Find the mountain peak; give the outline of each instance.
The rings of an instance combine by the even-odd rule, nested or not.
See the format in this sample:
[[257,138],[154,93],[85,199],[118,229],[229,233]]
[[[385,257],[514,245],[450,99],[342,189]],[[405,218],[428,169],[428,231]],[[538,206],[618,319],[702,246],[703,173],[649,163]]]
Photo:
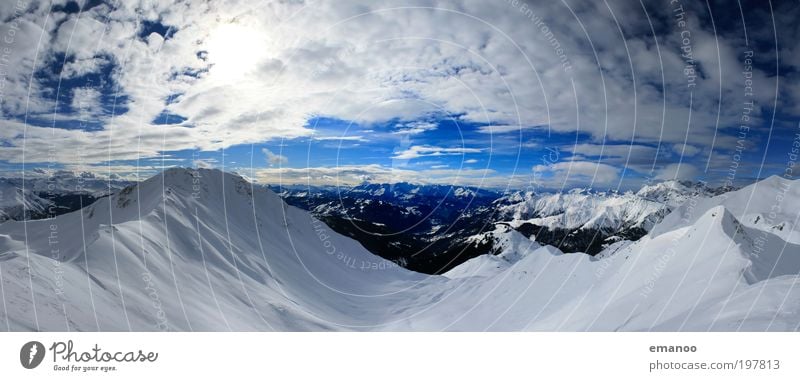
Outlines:
[[188,191],[192,193],[207,193],[209,184],[217,182],[222,188],[229,184],[234,185],[237,189],[241,188],[245,185],[249,187],[251,183],[241,175],[212,168],[196,168],[172,167],[140,183],[141,189],[153,190],[155,188],[163,188],[162,191]]

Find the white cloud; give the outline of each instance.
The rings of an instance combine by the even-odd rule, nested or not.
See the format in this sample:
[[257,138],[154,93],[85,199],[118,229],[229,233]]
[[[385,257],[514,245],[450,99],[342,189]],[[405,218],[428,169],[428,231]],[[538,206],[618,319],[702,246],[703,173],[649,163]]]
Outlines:
[[[125,98],[127,112],[108,121],[103,131],[29,129],[25,145],[17,133],[1,132],[12,147],[4,147],[0,159],[16,163],[22,160],[56,160],[62,163],[99,163],[108,159],[125,160],[156,156],[163,151],[194,149],[216,150],[234,145],[311,136],[306,122],[317,115],[366,123],[424,119],[436,113],[488,125],[481,132],[513,133],[526,126],[543,126],[562,133],[584,132],[597,139],[630,140],[650,144],[680,144],[689,133],[693,144],[683,152],[700,152],[725,126],[735,126],[741,114],[741,81],[723,79],[741,75],[738,53],[741,39],[714,33],[695,16],[688,19],[698,53],[696,59],[707,71],[692,90],[693,108],[689,124],[688,94],[681,56],[679,29],[668,29],[656,46],[640,7],[624,2],[571,1],[570,5],[580,14],[591,15],[583,25],[597,51],[597,60],[586,49],[586,35],[560,2],[537,2],[535,11],[552,31],[573,69],[566,73],[549,37],[541,33],[541,28],[508,2],[411,0],[412,7],[401,8],[383,2],[278,2],[261,8],[240,0],[227,0],[188,6],[179,1],[115,2],[115,8],[102,4],[77,15],[51,11],[48,2],[32,2],[27,13],[13,20],[18,27],[1,106],[4,117],[2,130],[14,123],[5,116],[51,113],[54,105],[46,81],[29,77],[54,61],[56,51],[70,57],[63,73],[48,73],[50,79],[96,73],[108,61],[116,64],[110,80]],[[756,104],[772,104],[775,83],[767,73],[755,69]],[[140,38],[138,17],[176,27],[168,40],[154,34]],[[398,152],[396,159],[463,153],[448,149]],[[186,122],[165,126],[150,124],[163,110],[186,117]],[[433,130],[431,125],[420,124],[401,127],[409,135]],[[50,132],[62,140],[52,153],[47,149]],[[716,145],[723,148],[736,143],[720,132]],[[0,12],[7,21],[14,7],[4,6]],[[788,94],[800,93],[800,87],[786,87]],[[644,161],[647,148],[637,148],[643,152],[634,156]],[[602,161],[624,158],[624,152]],[[626,31],[625,39],[620,38],[619,27]],[[616,19],[612,13],[630,15]]]
[[212,168],[213,166],[211,162],[207,160],[199,159],[197,159],[192,162],[194,168]]
[[475,148],[450,148],[422,145],[414,145],[405,150],[395,153],[392,159],[403,160],[407,160],[421,157],[436,156],[455,155],[471,153],[479,153],[483,150]]
[[700,148],[692,145],[680,143],[681,144],[676,144],[672,146],[673,152],[684,157],[690,157],[696,155],[701,152]]
[[631,157],[648,157],[652,160],[656,151],[655,147],[633,144],[591,144],[583,143],[573,145],[563,146],[561,150],[586,156],[594,156],[607,158],[610,157],[622,158]]
[[701,172],[693,165],[686,163],[674,163],[665,166],[657,172],[656,179],[663,180],[674,180],[693,179]]
[[77,118],[82,121],[86,121],[91,119],[100,117],[102,113],[101,95],[100,91],[94,88],[86,87],[73,88],[72,95],[71,107],[77,114]]
[[595,162],[583,161],[566,161],[557,163],[537,165],[532,168],[537,178],[541,177],[548,187],[555,188],[570,188],[577,185],[584,185],[601,187],[612,186],[616,185],[620,179],[620,169],[610,165]]
[[363,136],[320,136],[314,135],[312,139],[319,141],[338,141],[359,142],[365,142],[369,141]]
[[484,188],[522,188],[528,180],[525,176],[509,176],[500,174],[490,169],[456,169],[440,168],[418,171],[407,170],[376,165],[369,165],[353,166],[294,168],[263,168],[259,169],[239,168],[237,171],[257,180],[259,183],[292,185],[299,184],[353,186],[364,182],[377,183],[387,183],[406,182],[420,184],[443,184],[469,186]]
[[437,130],[438,126],[436,123],[417,121],[415,122],[411,122],[399,124],[396,127],[396,131],[392,132],[395,134],[404,135],[402,134],[413,135],[423,133],[429,131]]
[[491,134],[499,134],[511,132],[517,132],[524,128],[522,126],[508,125],[488,125],[479,127],[478,131],[482,133]]
[[656,147],[638,144],[602,144],[580,143],[582,144],[567,145],[560,147],[560,151],[570,153],[573,155],[570,159],[574,161],[578,161],[583,160],[590,161],[594,160],[604,164],[631,169],[645,173],[650,171],[656,163],[656,157],[658,150]]

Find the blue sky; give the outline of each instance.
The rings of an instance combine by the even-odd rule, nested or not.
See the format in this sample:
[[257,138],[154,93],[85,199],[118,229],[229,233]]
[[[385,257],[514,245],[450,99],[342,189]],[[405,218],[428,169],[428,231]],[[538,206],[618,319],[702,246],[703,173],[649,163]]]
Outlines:
[[649,181],[687,179],[739,185],[786,171],[788,156],[800,125],[800,61],[798,4],[746,1],[737,6],[726,3],[609,1],[523,2],[433,1],[383,2],[241,2],[233,0],[201,4],[183,1],[113,4],[97,1],[32,2],[22,8],[11,2],[0,6],[2,100],[0,168],[7,177],[37,168],[63,169],[132,178],[148,176],[167,166],[212,166],[238,172],[265,183],[355,184],[363,181],[390,182],[454,183],[497,188],[567,188],[634,189]]

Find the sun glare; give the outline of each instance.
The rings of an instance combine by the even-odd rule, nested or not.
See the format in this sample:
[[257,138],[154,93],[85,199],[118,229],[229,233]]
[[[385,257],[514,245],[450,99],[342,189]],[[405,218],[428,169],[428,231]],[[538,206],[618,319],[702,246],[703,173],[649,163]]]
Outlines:
[[209,35],[206,45],[209,61],[213,65],[209,72],[213,77],[220,80],[227,81],[239,79],[255,67],[257,63],[264,53],[263,41],[259,37],[259,31],[237,24],[224,24],[213,30]]

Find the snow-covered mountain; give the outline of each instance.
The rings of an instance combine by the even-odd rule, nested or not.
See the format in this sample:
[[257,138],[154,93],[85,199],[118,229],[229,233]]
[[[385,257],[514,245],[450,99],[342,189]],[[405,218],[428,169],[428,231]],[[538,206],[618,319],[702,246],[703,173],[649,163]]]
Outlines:
[[[76,193],[81,192],[97,197],[106,195],[131,184],[130,181],[123,180],[116,178],[102,178],[91,172],[82,172],[78,173],[65,170],[50,171],[38,170],[34,170],[31,175],[25,178],[25,189],[37,193],[52,193],[59,194]],[[13,184],[21,188],[23,183],[21,178],[2,179],[2,180]]]
[[41,197],[29,190],[24,190],[13,183],[0,179],[0,222],[8,220],[21,220],[30,218],[33,216],[38,216],[45,215],[52,202]]
[[308,210],[338,232],[357,240],[373,253],[416,271],[440,274],[476,256],[491,250],[495,242],[492,232],[498,223],[503,223],[542,244],[553,245],[566,252],[584,252],[595,255],[614,242],[639,239],[674,208],[689,200],[714,196],[721,191],[701,184],[685,181],[666,181],[645,186],[637,192],[596,191],[585,189],[577,189],[561,193],[538,193],[518,191],[501,194],[488,190],[440,185],[422,185],[406,183],[386,184],[365,183],[354,187],[272,187],[290,204]]
[[425,185],[402,182],[393,184],[371,183],[365,183],[349,188],[342,190],[345,195],[355,195],[359,194],[372,196],[373,198],[380,199],[387,201],[394,201],[395,199],[408,200],[419,198],[436,198],[440,199],[450,196],[458,198],[491,197],[496,197],[496,193],[489,190],[474,188],[457,186],[429,184]]
[[723,206],[745,225],[776,235],[791,243],[800,244],[800,234],[798,222],[800,218],[800,182],[792,181],[776,176],[772,176],[768,178],[735,191],[708,198],[698,198],[690,203],[685,203],[676,209],[676,212],[667,217],[652,233],[657,234],[671,230],[677,227],[696,220],[705,211],[717,206]]
[[400,290],[426,278],[422,275],[408,271],[367,252],[356,241],[340,236],[302,210],[288,206],[270,190],[254,187],[239,176],[212,170],[172,169],[83,209],[48,220],[28,221],[27,226],[13,221],[0,225],[0,264],[6,309],[1,320],[14,330],[295,330],[352,329],[389,318],[388,304]]
[[494,203],[497,210],[497,221],[506,223],[542,243],[554,245],[568,252],[579,251],[596,254],[609,244],[622,240],[635,240],[643,236],[675,208],[690,200],[711,197],[716,194],[715,190],[698,183],[673,181],[666,181],[661,183],[646,185],[637,192],[595,191],[584,189],[576,189],[560,193],[515,192],[504,196]]
[[[505,270],[531,252],[543,246],[505,224],[497,224],[495,230],[471,236],[468,241],[480,247],[488,245],[492,248],[490,253],[473,258],[442,275],[452,279],[470,276],[490,276]],[[554,253],[559,250],[551,246],[548,246]]]
[[469,315],[450,328],[471,330],[474,321],[492,321],[490,329],[559,330],[600,330],[729,331],[800,330],[800,247],[769,233],[762,251],[756,251],[757,239],[763,232],[742,225],[726,208],[718,206],[705,211],[692,223],[656,236],[648,235],[636,242],[621,243],[594,257],[578,253],[564,254],[553,248],[532,245],[511,265],[505,264],[499,269],[489,263],[495,258],[478,257],[451,271],[459,279],[475,279],[470,296],[460,295],[450,302],[457,306],[471,297],[481,299],[472,307],[450,312],[458,315],[462,312]]
[[635,227],[648,231],[674,208],[693,198],[705,198],[715,195],[714,190],[701,184],[684,181],[667,181],[644,186],[637,192],[626,192],[622,193],[613,191],[599,192],[583,189],[576,189],[561,193],[552,193],[536,194],[532,192],[516,192],[500,199],[496,202],[501,215],[517,226],[525,222],[553,229],[596,229],[612,231]]
[[[500,256],[489,254],[474,258],[444,275],[456,279],[475,278],[480,285],[470,291],[488,296],[470,312],[476,321],[495,317],[493,328],[510,326],[530,330],[658,330],[723,331],[800,330],[800,251],[792,223],[798,219],[797,211],[800,206],[800,182],[772,177],[747,187],[712,198],[701,196],[685,199],[648,234],[637,241],[618,241],[593,257],[579,253],[565,254],[550,246],[542,246],[500,226],[492,234],[499,237]],[[515,297],[514,303],[499,301],[496,296]],[[497,309],[503,309],[503,316],[497,316]]]
[[[672,218],[686,211],[677,209],[637,242],[619,241],[594,257],[581,253],[565,254],[551,246],[543,246],[501,223],[491,230],[494,250],[464,263],[441,276],[415,273],[371,254],[357,242],[338,234],[307,212],[284,203],[273,191],[252,185],[239,176],[212,170],[172,169],[137,185],[131,186],[84,209],[43,221],[9,222],[0,225],[0,262],[4,303],[0,323],[12,330],[523,330],[797,330],[800,323],[800,247],[772,233],[772,225],[740,222],[735,211],[720,203],[701,209],[695,201],[696,218]],[[798,202],[798,181],[785,188],[774,179],[757,184],[759,195],[767,199],[781,194],[788,207]],[[752,203],[742,216],[769,213],[769,205]],[[745,197],[746,187],[727,198]]]
[[70,212],[92,203],[99,198],[104,197],[132,183],[123,180],[101,179],[91,173],[86,172],[77,174],[69,171],[59,171],[49,172],[35,169],[27,178],[0,178],[0,222],[11,220],[37,219]]
[[515,226],[528,223],[553,229],[599,229],[614,231],[632,227],[637,227],[648,230],[669,211],[669,206],[661,202],[649,200],[632,193],[623,193],[589,192],[578,189],[566,193],[544,194],[525,193],[523,199],[518,202],[508,202],[506,198],[497,203],[500,214]]
[[664,204],[672,208],[676,207],[682,204],[690,198],[698,198],[709,197],[735,190],[735,188],[729,187],[711,188],[702,183],[688,181],[672,180],[668,180],[662,182],[644,185],[636,194],[637,196]]

